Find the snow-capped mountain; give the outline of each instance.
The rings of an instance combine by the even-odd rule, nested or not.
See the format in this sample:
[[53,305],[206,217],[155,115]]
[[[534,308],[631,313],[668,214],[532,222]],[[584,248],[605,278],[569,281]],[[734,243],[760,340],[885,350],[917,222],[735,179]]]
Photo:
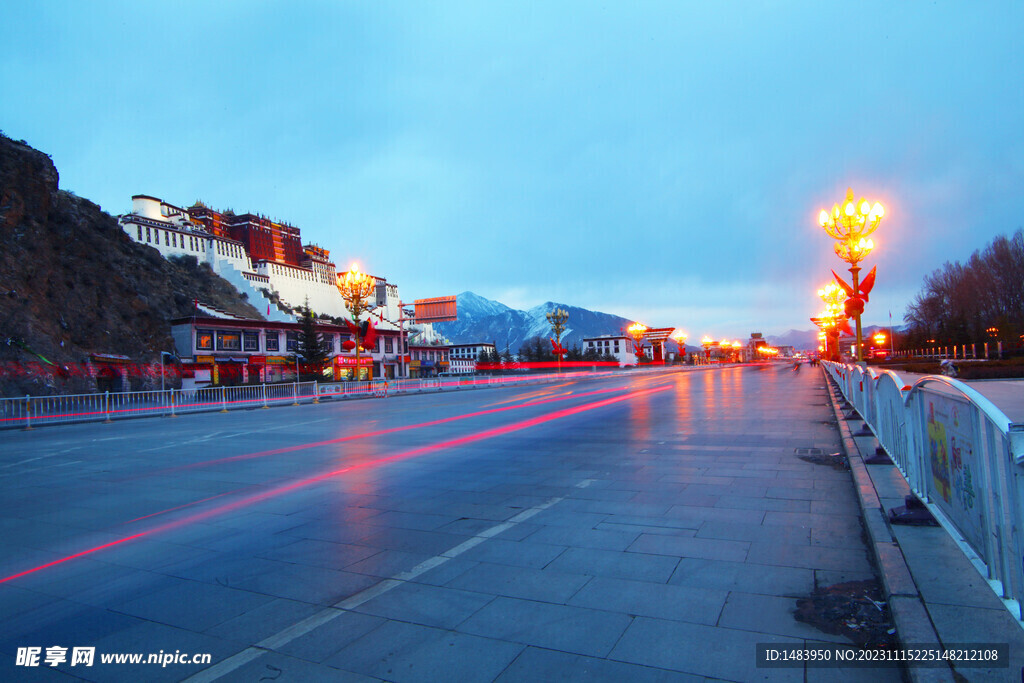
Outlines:
[[435,329],[455,343],[493,342],[500,351],[509,348],[514,354],[526,340],[534,336],[551,337],[550,325],[545,315],[559,307],[569,314],[562,338],[564,346],[582,345],[582,338],[621,333],[632,321],[622,317],[559,303],[547,302],[526,311],[513,309],[500,303],[467,291],[457,295],[457,308],[458,320],[445,323],[435,323]]

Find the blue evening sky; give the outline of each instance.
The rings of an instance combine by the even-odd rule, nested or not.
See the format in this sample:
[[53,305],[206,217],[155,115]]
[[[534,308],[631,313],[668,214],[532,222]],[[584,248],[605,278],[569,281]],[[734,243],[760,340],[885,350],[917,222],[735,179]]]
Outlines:
[[97,2],[5,1],[0,30],[0,130],[52,155],[63,186],[117,214],[129,211],[131,194],[146,193],[185,207],[199,198],[214,208],[256,212],[299,226],[305,241],[327,247],[341,270],[352,260],[398,285],[404,300],[472,291],[519,309],[554,300],[717,338],[805,329],[821,305],[814,291],[843,266],[817,222],[818,211],[842,199],[847,187],[888,209],[865,267],[878,266],[878,280],[865,315],[866,324],[898,323],[926,274],[1024,225],[1024,11],[1023,2],[376,2]]

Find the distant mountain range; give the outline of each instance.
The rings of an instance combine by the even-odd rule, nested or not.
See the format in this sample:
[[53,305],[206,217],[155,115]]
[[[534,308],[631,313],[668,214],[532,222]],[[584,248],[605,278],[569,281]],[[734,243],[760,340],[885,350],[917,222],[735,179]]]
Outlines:
[[[457,295],[458,320],[444,323],[436,323],[435,328],[454,343],[494,342],[499,351],[509,348],[515,354],[526,340],[535,336],[549,338],[551,333],[546,314],[560,307],[569,314],[566,331],[562,338],[564,347],[581,346],[583,338],[622,333],[632,321],[624,317],[560,303],[548,302],[525,311],[511,308],[497,301],[467,291]],[[766,335],[767,342],[776,346],[791,346],[798,350],[815,349],[818,345],[818,330],[791,330],[781,335]],[[864,328],[865,335],[884,328],[873,326]],[[688,351],[697,351],[699,346],[687,345]],[[670,343],[668,348],[673,351],[675,345]]]
[[569,317],[562,337],[563,345],[570,349],[573,345],[582,346],[583,338],[620,333],[633,321],[622,317],[555,302],[547,302],[525,311],[513,309],[503,304],[468,291],[457,295],[458,320],[444,323],[436,323],[435,328],[454,343],[493,342],[499,351],[508,348],[515,354],[526,340],[535,336],[546,338],[551,336],[550,325],[545,315],[557,308],[565,310]]

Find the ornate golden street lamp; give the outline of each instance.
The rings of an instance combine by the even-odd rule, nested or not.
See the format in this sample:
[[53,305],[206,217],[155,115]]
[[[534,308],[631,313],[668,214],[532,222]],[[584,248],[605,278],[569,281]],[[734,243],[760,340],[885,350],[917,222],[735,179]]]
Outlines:
[[685,363],[686,355],[685,343],[688,338],[688,335],[684,330],[677,329],[672,332],[671,337],[678,345],[680,350],[680,354]]
[[353,263],[347,272],[338,276],[336,285],[353,320],[355,331],[355,344],[356,356],[355,379],[360,380],[360,342],[360,319],[363,313],[370,309],[369,298],[374,292],[376,281],[374,277],[360,272],[357,264]]
[[817,317],[810,320],[821,328],[825,342],[825,355],[827,360],[838,361],[838,340],[840,329],[840,325],[844,323],[846,317],[842,303],[846,296],[845,292],[835,281],[831,281],[816,292],[826,305],[825,309]]
[[642,355],[642,349],[641,342],[648,329],[646,326],[636,321],[627,327],[626,332],[634,341],[634,354],[637,359],[637,365],[639,366]]
[[876,230],[884,214],[884,209],[880,203],[871,204],[863,198],[855,202],[852,188],[848,188],[845,201],[842,207],[835,203],[831,212],[822,210],[819,215],[819,224],[829,236],[838,241],[833,247],[838,257],[851,265],[850,270],[852,277],[852,287],[847,292],[846,313],[856,320],[856,345],[858,362],[863,361],[861,315],[863,311],[863,306],[873,282],[874,270],[863,283],[858,283],[859,263],[873,250],[874,242],[867,237]]
[[704,349],[706,361],[710,362],[710,351],[712,346],[715,342],[707,334],[701,339],[701,344]]
[[554,340],[554,351],[556,356],[557,366],[557,371],[560,372],[560,362],[565,349],[562,349],[560,342],[561,335],[565,329],[565,324],[569,316],[567,312],[560,308],[556,308],[555,310],[546,314],[546,318],[551,326],[552,332],[555,336]]

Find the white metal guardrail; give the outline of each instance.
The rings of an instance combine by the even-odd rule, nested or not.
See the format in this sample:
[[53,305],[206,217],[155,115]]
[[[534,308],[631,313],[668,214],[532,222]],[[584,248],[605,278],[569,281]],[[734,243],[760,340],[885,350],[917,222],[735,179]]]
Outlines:
[[826,362],[823,366],[876,436],[882,448],[889,454],[915,493],[956,540],[1018,620],[1022,619],[1021,606],[1024,601],[1024,425],[1011,423],[1010,419],[982,394],[958,380],[931,374],[908,386],[896,372]]
[[364,382],[312,382],[210,387],[184,390],[170,389],[162,391],[120,392],[51,396],[30,396],[0,399],[0,429],[12,428],[31,429],[40,425],[113,420],[146,416],[174,416],[190,413],[247,409],[320,402],[324,400],[360,398],[385,398],[391,395],[442,391],[480,386],[535,384],[588,376],[608,375],[610,372],[576,372],[499,376],[454,376],[425,379],[375,380]]

